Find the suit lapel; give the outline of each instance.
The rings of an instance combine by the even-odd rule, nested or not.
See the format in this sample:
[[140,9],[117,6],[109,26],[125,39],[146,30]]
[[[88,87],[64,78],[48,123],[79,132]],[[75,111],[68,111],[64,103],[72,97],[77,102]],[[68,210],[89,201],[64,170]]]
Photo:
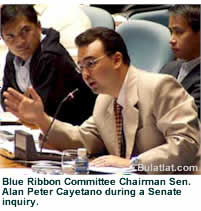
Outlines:
[[137,85],[137,74],[138,74],[137,70],[132,67],[129,68],[132,68],[129,72],[127,84],[126,93],[126,105],[124,110],[123,111],[125,114],[124,126],[125,126],[124,130],[125,130],[126,148],[126,158],[130,158],[132,154],[135,143],[135,139],[136,133],[138,127],[139,121],[139,112],[137,106],[136,106],[138,102]]
[[196,74],[199,79],[200,77],[200,64],[198,64],[184,79],[181,83],[185,89],[187,89],[195,82],[195,78],[197,81]]
[[130,106],[125,109],[125,116],[126,114],[125,124],[124,124],[126,128],[125,127],[125,132],[126,146],[126,158],[130,158],[133,151],[133,150],[135,143],[135,139],[136,131],[138,127],[139,117],[139,113],[138,108],[137,110],[134,106]]

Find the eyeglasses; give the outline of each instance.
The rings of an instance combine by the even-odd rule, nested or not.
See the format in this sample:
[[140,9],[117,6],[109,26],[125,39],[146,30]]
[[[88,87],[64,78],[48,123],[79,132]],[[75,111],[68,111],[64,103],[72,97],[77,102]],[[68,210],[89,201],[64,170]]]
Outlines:
[[95,67],[98,62],[106,56],[107,55],[102,55],[104,56],[101,56],[97,58],[95,58],[87,59],[82,62],[77,63],[76,71],[79,73],[82,73],[84,69],[85,68],[90,70],[91,69]]

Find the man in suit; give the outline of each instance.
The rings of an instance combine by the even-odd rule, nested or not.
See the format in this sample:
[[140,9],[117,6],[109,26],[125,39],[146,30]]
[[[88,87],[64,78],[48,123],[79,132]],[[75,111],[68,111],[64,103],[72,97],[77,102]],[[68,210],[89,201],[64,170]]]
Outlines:
[[[161,74],[155,74],[139,70],[130,64],[130,59],[124,42],[118,33],[113,30],[101,27],[97,27],[88,30],[78,36],[75,41],[78,48],[78,60],[79,70],[84,80],[94,93],[99,94],[94,108],[93,115],[80,126],[76,126],[56,120],[48,136],[48,140],[46,144],[57,149],[62,150],[68,148],[87,147],[89,154],[104,154],[92,162],[93,165],[100,166],[105,166],[128,167],[132,157],[132,165],[138,167],[143,165],[143,171],[151,174],[168,173],[173,172],[185,166],[192,165],[199,161],[199,150],[200,146],[199,125],[195,104],[193,99],[173,77]],[[31,98],[27,98],[13,89],[9,88],[5,94],[6,100],[7,110],[24,120],[38,125],[45,134],[52,119],[44,112],[42,102],[34,89],[30,89]],[[120,104],[121,112],[117,115],[116,103]],[[122,114],[123,122],[119,119]]]
[[169,63],[162,68],[160,72],[163,73],[172,75],[176,78],[178,82],[180,82],[190,95],[193,96],[198,109],[198,114],[200,119],[200,5],[175,5],[169,9],[169,28],[171,32],[171,36],[170,43],[173,50],[178,60],[173,62]]
[[65,103],[65,109],[63,106],[58,115],[58,119],[75,124],[80,124],[93,113],[92,112],[95,100],[95,96],[86,85],[80,76],[75,70],[76,65],[67,51],[59,42],[60,35],[57,31],[51,28],[47,29],[42,29],[40,23],[37,18],[37,14],[32,5],[3,5],[1,9],[1,34],[3,39],[9,50],[6,59],[3,78],[3,86],[1,92],[1,103],[3,108],[5,108],[3,93],[8,87],[12,87],[22,93],[27,93],[28,87],[33,86],[41,97],[44,104],[45,111],[52,116],[54,115],[59,104],[68,93],[76,88],[80,88],[82,95],[77,96],[75,100]]

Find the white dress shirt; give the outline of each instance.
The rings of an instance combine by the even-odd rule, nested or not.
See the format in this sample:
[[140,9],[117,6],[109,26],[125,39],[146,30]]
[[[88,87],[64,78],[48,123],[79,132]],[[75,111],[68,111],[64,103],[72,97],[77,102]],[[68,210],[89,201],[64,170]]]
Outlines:
[[15,57],[14,61],[15,73],[16,77],[16,81],[18,86],[22,92],[26,92],[29,87],[31,86],[30,73],[30,62],[32,57],[31,57],[25,62],[21,59],[19,57]]

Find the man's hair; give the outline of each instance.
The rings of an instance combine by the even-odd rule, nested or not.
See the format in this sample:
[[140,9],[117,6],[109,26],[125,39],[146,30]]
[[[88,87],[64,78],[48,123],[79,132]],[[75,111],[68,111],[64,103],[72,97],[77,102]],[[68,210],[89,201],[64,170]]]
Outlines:
[[172,15],[180,15],[184,17],[187,21],[189,25],[192,29],[195,33],[196,32],[200,31],[200,5],[175,5],[169,8],[169,14]]
[[37,24],[38,23],[37,14],[33,7],[33,5],[3,5],[0,12],[1,16],[1,32],[2,34],[2,30],[3,26],[14,21],[19,17],[24,16],[31,22],[35,24]]
[[76,37],[75,42],[77,46],[78,47],[82,47],[88,45],[97,40],[99,40],[102,42],[104,49],[105,53],[109,56],[117,52],[117,51],[121,53],[123,57],[123,62],[128,65],[130,64],[130,60],[126,46],[123,40],[120,35],[116,32],[114,30],[103,27],[94,27],[96,28],[91,28],[82,33]]

